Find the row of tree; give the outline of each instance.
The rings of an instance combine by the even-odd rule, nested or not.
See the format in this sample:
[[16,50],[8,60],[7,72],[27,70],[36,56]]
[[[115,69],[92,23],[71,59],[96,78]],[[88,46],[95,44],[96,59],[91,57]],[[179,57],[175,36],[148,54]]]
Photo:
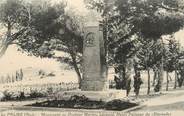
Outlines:
[[[148,74],[148,95],[150,92],[150,70],[153,69],[155,73],[154,79],[155,83],[155,91],[160,91],[163,80],[163,71],[171,72],[175,71],[178,75],[184,73],[180,70],[182,67],[180,60],[183,56],[183,52],[181,51],[179,46],[172,36],[168,40],[169,44],[165,44],[163,37],[165,35],[172,35],[184,27],[184,19],[183,4],[182,0],[114,0],[85,0],[86,5],[88,8],[97,10],[101,15],[103,20],[100,22],[103,26],[106,51],[106,63],[115,67],[115,71],[122,82],[122,88],[127,89],[127,93],[129,93],[130,87],[130,76],[132,67],[134,67],[136,77],[140,77],[138,73],[142,70],[147,70]],[[82,28],[83,22],[80,17],[75,15],[75,13],[68,13],[65,9],[67,4],[63,2],[56,4],[50,3],[43,1],[38,2],[33,0],[28,2],[23,0],[4,0],[0,5],[0,20],[2,27],[7,29],[6,36],[2,39],[2,43],[0,47],[1,51],[1,55],[3,55],[9,45],[16,44],[20,47],[22,51],[25,51],[32,55],[43,57],[55,58],[63,62],[65,62],[73,66],[78,76],[79,84],[81,81],[81,73],[80,69],[83,44],[83,33]],[[55,51],[62,51],[68,53],[71,57],[55,56]],[[181,80],[178,82],[182,82],[183,78],[181,77],[175,80]],[[140,88],[136,84],[135,82],[135,87]]]
[[[104,35],[109,37],[105,37],[106,45],[108,49],[108,61],[110,65],[115,65],[115,71],[120,79],[121,87],[126,89],[128,94],[130,90],[130,79],[131,69],[133,69],[129,67],[134,67],[135,75],[134,82],[134,88],[140,88],[141,82],[135,83],[135,80],[139,80],[140,76],[139,75],[141,70],[147,70],[148,76],[148,90],[147,92],[149,95],[151,86],[150,79],[150,70],[154,70],[154,91],[159,92],[162,88],[163,79],[163,75],[164,69],[167,73],[167,86],[166,90],[168,90],[169,77],[168,73],[175,72],[181,76],[179,78],[177,75],[175,80],[179,83],[179,86],[181,86],[183,82],[182,66],[182,62],[180,62],[184,55],[182,50],[178,42],[174,38],[173,34],[183,28],[184,24],[184,12],[183,8],[184,4],[181,0],[121,0],[85,0],[88,8],[95,9],[102,14],[105,34]],[[166,40],[164,35],[169,35]],[[176,89],[177,82],[174,85]]]

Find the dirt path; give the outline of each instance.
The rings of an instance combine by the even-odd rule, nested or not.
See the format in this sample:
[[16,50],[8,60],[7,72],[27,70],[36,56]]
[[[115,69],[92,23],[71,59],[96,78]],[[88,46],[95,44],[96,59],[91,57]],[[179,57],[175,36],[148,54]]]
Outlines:
[[176,90],[174,91],[170,91],[165,94],[158,97],[152,98],[144,102],[143,104],[147,106],[143,108],[136,111],[175,111],[177,110],[184,111],[184,90]]

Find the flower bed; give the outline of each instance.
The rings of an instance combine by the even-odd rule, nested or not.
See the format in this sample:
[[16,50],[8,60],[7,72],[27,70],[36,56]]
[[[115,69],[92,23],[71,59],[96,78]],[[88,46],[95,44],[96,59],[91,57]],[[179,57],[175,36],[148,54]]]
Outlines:
[[115,110],[119,111],[127,109],[133,107],[138,106],[138,104],[136,103],[132,103],[128,101],[118,100],[120,99],[109,101],[110,102],[98,101],[89,100],[87,97],[83,96],[75,96],[77,95],[73,96],[68,100],[50,100],[43,102],[38,103],[38,102],[34,104],[29,105],[29,106],[42,107],[50,107],[61,108],[65,108],[82,109],[100,109],[111,110]]

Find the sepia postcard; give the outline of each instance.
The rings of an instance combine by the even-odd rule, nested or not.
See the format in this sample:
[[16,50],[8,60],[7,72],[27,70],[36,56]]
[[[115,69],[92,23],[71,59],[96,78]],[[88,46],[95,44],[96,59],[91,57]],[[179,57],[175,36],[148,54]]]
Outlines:
[[1,0],[0,3],[0,116],[183,116],[184,114],[184,15],[184,0]]

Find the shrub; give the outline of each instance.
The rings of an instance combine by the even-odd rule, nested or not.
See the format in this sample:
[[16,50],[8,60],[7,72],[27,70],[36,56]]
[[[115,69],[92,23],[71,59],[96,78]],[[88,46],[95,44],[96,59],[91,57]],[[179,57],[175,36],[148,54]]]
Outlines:
[[49,94],[53,94],[53,89],[54,88],[50,87],[48,88],[47,89],[47,93]]
[[18,97],[19,100],[24,100],[26,98],[24,92],[20,92],[20,95]]
[[52,72],[46,75],[52,77],[55,76],[57,76]]
[[3,92],[0,91],[0,101],[2,101],[3,100],[5,96],[4,96]]
[[88,101],[89,100],[85,95],[77,96],[79,95],[75,95],[70,97],[70,101],[73,101],[77,103],[83,103]]
[[30,98],[37,98],[42,97],[46,97],[46,94],[39,92],[35,90],[33,91],[31,91],[30,96]]
[[118,100],[113,100],[109,102],[106,103],[105,108],[105,109],[110,110],[122,110],[130,108],[138,105],[139,104],[128,102],[129,101],[124,101],[117,99]]
[[2,93],[4,94],[4,98],[1,100],[5,100],[5,101],[9,100],[13,100],[14,96],[13,98],[13,92],[11,92],[7,90],[6,90]]

